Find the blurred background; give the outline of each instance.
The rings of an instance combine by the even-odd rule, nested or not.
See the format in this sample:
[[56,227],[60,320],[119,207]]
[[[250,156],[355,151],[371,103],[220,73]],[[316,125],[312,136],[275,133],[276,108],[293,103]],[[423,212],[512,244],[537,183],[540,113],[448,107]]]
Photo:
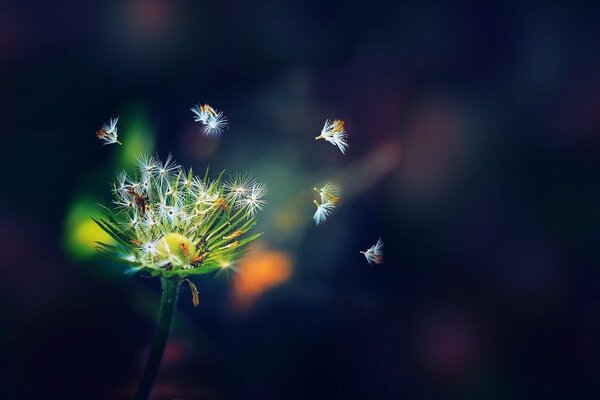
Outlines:
[[[139,153],[173,154],[178,163],[199,170],[249,171],[269,186],[268,206],[259,218],[264,236],[237,265],[237,275],[197,278],[201,306],[193,308],[189,291],[184,287],[153,399],[518,399],[595,397],[600,376],[600,272],[598,251],[600,236],[600,69],[598,4],[546,2],[420,2],[348,1],[337,3],[295,1],[271,2],[131,0],[116,2],[0,2],[0,112],[2,144],[0,214],[0,399],[117,399],[130,397],[137,384],[153,333],[160,291],[157,280],[126,276],[121,267],[97,258],[92,243],[105,238],[89,218],[98,214],[96,203],[110,203],[110,182],[118,169],[131,169]],[[334,181],[343,187],[342,204],[322,226],[313,226],[313,186]],[[199,102],[212,104],[229,118],[230,126],[220,138],[204,137],[189,108]],[[351,146],[345,157],[330,144],[314,141],[326,118],[344,119]],[[118,115],[121,146],[102,146],[94,134],[103,122]],[[387,245],[384,264],[371,267],[360,253],[381,237]]]

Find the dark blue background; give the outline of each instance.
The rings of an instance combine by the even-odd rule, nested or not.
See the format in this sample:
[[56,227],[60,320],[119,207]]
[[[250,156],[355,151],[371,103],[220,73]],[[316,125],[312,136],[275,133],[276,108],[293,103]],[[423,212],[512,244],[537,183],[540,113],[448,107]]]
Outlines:
[[[169,151],[184,165],[250,170],[268,182],[271,197],[265,219],[273,222],[272,210],[301,205],[305,225],[280,236],[268,222],[262,226],[267,244],[288,254],[293,263],[293,277],[265,293],[243,313],[230,306],[230,284],[207,277],[198,282],[202,305],[194,310],[186,293],[182,296],[170,350],[155,390],[156,398],[240,399],[489,399],[596,398],[600,349],[598,242],[600,238],[600,60],[597,4],[546,2],[266,2],[129,0],[122,2],[20,2],[0,4],[0,119],[1,123],[0,198],[0,398],[125,398],[136,384],[150,337],[159,289],[156,281],[101,272],[111,267],[99,260],[82,263],[68,256],[61,239],[70,202],[84,190],[95,193],[108,203],[108,173],[104,172],[119,148],[100,146],[93,135],[100,123],[118,114],[126,124],[129,109],[140,108],[156,135],[157,150],[163,158]],[[355,191],[322,228],[311,227],[311,188],[322,178],[339,173],[355,183]],[[190,105],[206,100],[227,114],[231,127],[218,142],[206,142],[191,124]],[[346,119],[352,147],[344,158],[326,143],[313,142],[325,118]],[[358,254],[381,236],[387,244],[385,264],[372,268]],[[140,312],[139,302],[146,304],[150,314]]]

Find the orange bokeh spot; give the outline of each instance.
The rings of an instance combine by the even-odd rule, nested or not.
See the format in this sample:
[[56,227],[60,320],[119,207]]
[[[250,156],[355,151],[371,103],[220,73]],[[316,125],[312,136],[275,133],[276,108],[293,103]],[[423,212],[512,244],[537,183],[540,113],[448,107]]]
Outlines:
[[239,262],[239,274],[236,275],[233,282],[233,305],[239,310],[245,310],[252,306],[258,297],[268,290],[284,282],[290,278],[292,271],[292,263],[289,255],[284,252],[275,250],[270,250],[263,244],[255,244],[251,249]]

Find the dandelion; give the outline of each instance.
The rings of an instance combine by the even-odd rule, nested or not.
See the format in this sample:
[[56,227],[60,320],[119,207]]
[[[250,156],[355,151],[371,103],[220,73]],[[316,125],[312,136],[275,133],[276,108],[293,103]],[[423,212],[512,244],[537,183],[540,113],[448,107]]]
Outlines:
[[200,122],[204,127],[204,133],[207,135],[218,135],[222,133],[227,125],[227,118],[223,114],[223,113],[216,110],[208,104],[202,105],[198,104],[190,109],[194,114],[194,122]]
[[330,183],[326,183],[323,187],[319,188],[313,188],[319,194],[322,203],[330,202],[334,205],[339,204],[340,200],[339,196],[340,192],[339,187],[334,184]]
[[344,125],[344,121],[335,119],[336,120],[331,121],[327,119],[321,131],[321,134],[314,139],[318,140],[323,139],[332,144],[338,147],[340,151],[344,154],[348,146],[347,138],[347,134]]
[[383,264],[383,254],[384,254],[383,250],[384,244],[380,238],[375,245],[370,247],[367,251],[362,251],[359,253],[363,254],[371,266],[373,263],[378,264]]
[[255,224],[255,215],[264,205],[265,185],[257,182],[248,175],[242,175],[243,179],[229,178],[228,182],[239,182],[249,189],[239,194],[234,186],[222,183],[222,174],[212,181],[207,175],[202,179],[175,163],[170,155],[163,164],[158,158],[142,156],[138,161],[138,171],[132,176],[122,173],[118,174],[112,190],[116,206],[103,208],[105,218],[95,219],[96,223],[114,239],[114,244],[98,243],[98,251],[111,259],[128,266],[130,270],[161,278],[162,293],[157,332],[136,398],[147,398],[159,367],[180,288],[183,282],[188,282],[194,305],[199,305],[198,291],[189,278],[210,273],[221,274],[227,271],[233,271],[235,262],[247,249],[247,245],[261,235],[250,233]]
[[326,220],[335,207],[334,203],[328,202],[324,202],[320,203],[314,199],[314,204],[316,205],[317,209],[313,215],[313,219],[317,226]]
[[121,146],[121,142],[118,141],[117,126],[118,121],[119,117],[109,119],[109,122],[104,123],[101,127],[96,133],[96,137],[104,142],[105,145],[117,143]]
[[[220,175],[216,180],[200,179],[174,162],[170,155],[164,163],[157,159],[141,156],[138,161],[138,172],[133,178],[124,173],[119,173],[113,187],[116,211],[104,207],[106,218],[96,222],[116,240],[116,245],[100,244],[100,250],[118,259],[125,255],[135,254],[139,262],[136,268],[156,276],[177,277],[202,274],[217,270],[219,263],[233,260],[241,253],[237,250],[257,236],[243,237],[254,224],[254,215],[263,208],[266,185],[257,182],[248,174],[232,176],[224,184]],[[163,253],[177,256],[177,263],[172,265],[172,269],[162,269],[165,259]],[[207,255],[201,264],[192,265],[190,260],[199,255]],[[136,226],[135,230],[122,231],[119,227]],[[146,193],[141,190],[146,183],[149,189]],[[238,244],[229,246],[236,240],[240,240]],[[183,267],[194,267],[188,271]],[[227,250],[224,255],[219,249]]]

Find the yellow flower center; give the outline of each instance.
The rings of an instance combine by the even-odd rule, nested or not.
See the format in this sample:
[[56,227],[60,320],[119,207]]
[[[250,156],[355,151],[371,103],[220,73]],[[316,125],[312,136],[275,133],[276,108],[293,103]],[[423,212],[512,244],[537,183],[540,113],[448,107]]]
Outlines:
[[184,235],[177,233],[169,233],[162,238],[157,245],[158,256],[163,259],[168,259],[179,266],[186,265],[190,263],[196,251],[196,247],[192,241]]

